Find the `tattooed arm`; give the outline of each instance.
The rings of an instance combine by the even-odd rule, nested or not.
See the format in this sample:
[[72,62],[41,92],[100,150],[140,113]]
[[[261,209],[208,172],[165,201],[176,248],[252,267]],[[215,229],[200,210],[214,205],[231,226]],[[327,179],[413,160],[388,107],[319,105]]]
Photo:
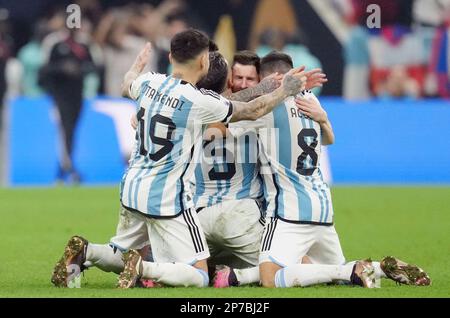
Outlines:
[[297,94],[305,88],[306,78],[303,72],[298,68],[291,70],[285,75],[281,86],[271,93],[257,98],[252,101],[246,103],[242,102],[233,102],[233,112],[231,122],[234,122],[244,120],[255,120],[265,115],[270,112],[286,98]]
[[[223,94],[228,99],[234,101],[238,101],[247,102],[252,100],[260,96],[271,93],[280,86],[283,76],[277,73],[276,73],[264,78],[259,84],[254,87],[248,88],[235,93]],[[306,79],[306,85],[305,89],[310,90],[316,87],[322,87],[328,80],[324,74],[321,69],[314,69],[305,73]],[[304,66],[300,69],[304,70]]]
[[283,76],[278,74],[274,74],[263,79],[259,84],[254,87],[248,88],[235,93],[233,93],[223,96],[230,100],[235,101],[248,102],[258,97],[272,92],[279,87]]

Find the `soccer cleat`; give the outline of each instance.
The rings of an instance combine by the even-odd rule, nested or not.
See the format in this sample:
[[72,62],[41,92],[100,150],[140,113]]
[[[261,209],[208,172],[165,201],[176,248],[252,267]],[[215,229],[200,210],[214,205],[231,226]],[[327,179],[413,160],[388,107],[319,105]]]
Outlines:
[[367,288],[378,288],[380,285],[380,280],[376,278],[375,274],[375,270],[372,264],[371,260],[361,260],[363,261],[358,261],[354,264],[353,269],[350,280],[353,285],[358,285]]
[[216,267],[216,271],[213,280],[213,286],[216,288],[223,288],[235,286],[239,286],[239,282],[238,281],[235,273],[233,269],[229,267],[224,265],[225,266],[218,266]]
[[426,286],[431,285],[431,280],[427,273],[417,266],[406,263],[392,256],[387,256],[380,262],[380,266],[384,273],[391,279],[400,284],[403,284],[419,286]]
[[65,247],[64,253],[60,260],[57,263],[54,268],[52,276],[51,281],[56,287],[68,287],[71,276],[76,276],[80,274],[85,268],[84,264],[86,260],[86,253],[88,244],[87,240],[80,236],[72,236]]
[[137,283],[140,279],[142,275],[143,267],[142,262],[142,258],[139,253],[135,250],[131,250],[123,254],[124,269],[121,273],[118,279],[118,288],[126,289],[135,287]]

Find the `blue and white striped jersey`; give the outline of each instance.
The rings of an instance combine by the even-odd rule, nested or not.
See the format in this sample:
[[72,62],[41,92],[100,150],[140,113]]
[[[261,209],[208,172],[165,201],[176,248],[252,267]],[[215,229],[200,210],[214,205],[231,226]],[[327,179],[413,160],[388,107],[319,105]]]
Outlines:
[[205,90],[199,90],[189,83],[173,77],[149,72],[138,77],[130,87],[130,96],[135,99],[139,107],[137,115],[139,124],[136,134],[137,145],[121,183],[121,204],[127,208],[155,217],[172,217],[193,206],[193,201],[189,189],[190,172],[194,169],[188,169],[194,153],[194,146],[201,138],[205,124],[220,122],[228,122],[232,114],[232,104],[226,99],[211,91]]
[[[259,175],[258,152],[258,142],[256,132],[250,131],[236,138],[229,134],[226,138],[216,138],[211,141],[202,141],[200,159],[195,169],[194,188],[194,203],[197,208],[202,207],[208,207],[227,200],[237,200],[247,198],[258,199],[263,196],[262,187],[262,180]],[[233,127],[233,123],[228,126]]]
[[[254,125],[258,130],[261,166],[260,172],[264,181],[264,192],[267,205],[267,216],[276,216],[282,219],[295,222],[318,224],[333,224],[333,210],[329,186],[324,181],[319,167],[321,146],[321,129],[318,123],[301,114],[295,105],[294,98],[290,97],[285,100],[283,104],[276,107],[273,112],[256,121]],[[302,94],[304,98],[317,98],[309,91]]]

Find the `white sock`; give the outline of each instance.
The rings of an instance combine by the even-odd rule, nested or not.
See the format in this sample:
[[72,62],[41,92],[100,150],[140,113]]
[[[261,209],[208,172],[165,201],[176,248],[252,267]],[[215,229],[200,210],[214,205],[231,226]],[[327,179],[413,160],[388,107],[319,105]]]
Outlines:
[[[372,265],[373,265],[375,271],[375,275],[376,279],[385,278],[387,278],[386,274],[383,271],[380,266],[380,262],[374,261],[372,261]],[[353,261],[346,264],[347,265],[353,265],[357,262],[355,261]]]
[[387,278],[387,276],[383,271],[381,268],[380,263],[380,262],[373,261],[372,264],[375,270],[375,274],[376,278]]
[[250,267],[252,268],[238,269],[234,269],[235,274],[237,279],[239,283],[239,285],[246,285],[254,283],[260,283],[259,267]]
[[208,286],[209,280],[207,273],[190,265],[179,263],[161,263],[147,262],[143,261],[143,278],[152,279],[158,282],[171,286],[198,287],[204,287]]
[[311,264],[296,264],[281,269],[276,272],[275,279],[275,287],[294,287],[299,286],[304,287],[324,283],[329,283],[335,280],[349,281],[353,270],[353,265],[333,265]]
[[122,255],[121,251],[107,244],[95,244],[89,243],[87,247],[86,257],[86,261],[83,265],[87,267],[95,266],[102,270],[106,272],[113,272],[120,275],[124,268],[124,264],[122,260]]

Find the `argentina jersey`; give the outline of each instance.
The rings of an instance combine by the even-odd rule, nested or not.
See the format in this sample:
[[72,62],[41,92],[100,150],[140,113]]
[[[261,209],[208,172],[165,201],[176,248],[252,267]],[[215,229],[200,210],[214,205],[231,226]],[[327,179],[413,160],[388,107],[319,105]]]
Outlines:
[[[271,113],[264,117],[266,128],[259,129],[259,139],[262,153],[260,157],[263,167],[261,171],[264,181],[264,188],[265,198],[268,204],[267,211],[267,216],[275,216],[282,219],[295,222],[328,225],[333,224],[333,211],[329,186],[325,183],[319,166],[321,146],[321,129],[318,123],[303,115],[297,108],[293,97],[289,97]],[[310,91],[302,93],[303,98],[316,98]]]
[[219,122],[227,123],[232,116],[232,105],[229,101],[213,92],[205,90],[199,90],[194,86],[175,77],[150,72],[142,75],[134,81],[130,88],[129,95],[137,102],[138,108],[137,116],[138,120],[138,127],[136,133],[136,146],[127,170],[122,179],[121,186],[121,203],[125,208],[143,213],[153,217],[175,217],[185,210],[194,206],[187,182],[191,177],[189,173],[194,169],[189,169],[194,151],[194,146],[201,137],[204,125]]
[[[255,132],[250,131],[236,138],[231,135],[210,140],[203,140],[200,144],[201,152],[194,173],[194,203],[197,208],[204,207],[208,207],[227,200],[237,200],[249,198],[254,199],[258,199],[263,196],[262,187],[262,181],[259,175],[258,152],[258,145],[257,136]],[[236,124],[228,125],[231,127]]]

